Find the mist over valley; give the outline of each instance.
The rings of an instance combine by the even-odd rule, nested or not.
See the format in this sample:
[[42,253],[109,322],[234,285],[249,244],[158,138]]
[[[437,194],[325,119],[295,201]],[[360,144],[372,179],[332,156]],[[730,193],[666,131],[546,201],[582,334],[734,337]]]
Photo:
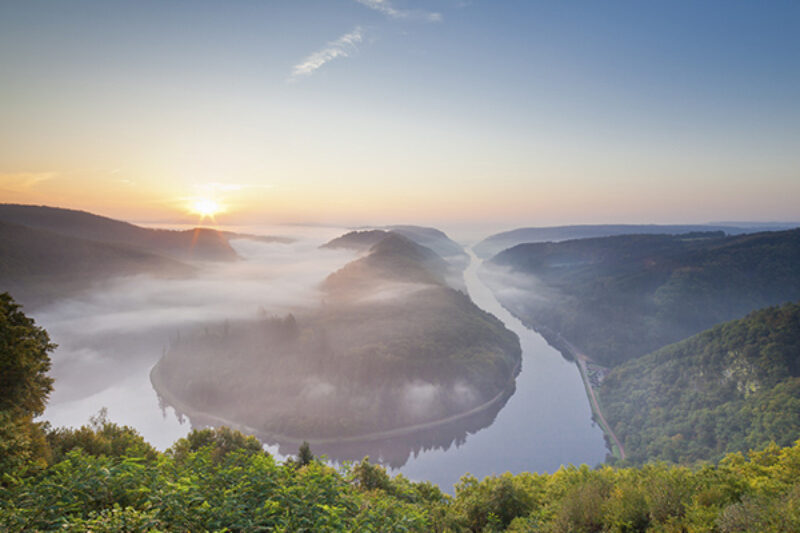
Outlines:
[[227,532],[560,533],[797,533],[800,528],[800,16],[798,2],[478,2],[457,0],[221,1],[3,0],[0,11],[0,532]]

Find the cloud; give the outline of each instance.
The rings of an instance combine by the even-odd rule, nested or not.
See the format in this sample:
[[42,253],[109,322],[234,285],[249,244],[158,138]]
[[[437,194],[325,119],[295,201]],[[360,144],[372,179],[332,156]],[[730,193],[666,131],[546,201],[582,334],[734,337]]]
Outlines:
[[389,0],[355,0],[359,3],[369,8],[379,12],[391,18],[407,20],[420,20],[428,22],[438,22],[443,19],[440,13],[430,12],[419,10],[411,10],[395,9]]
[[41,172],[37,173],[31,172],[23,172],[21,173],[12,173],[0,174],[0,184],[12,190],[26,190],[34,187],[42,183],[53,179],[57,177],[59,173],[53,172]]
[[362,28],[359,26],[350,32],[343,35],[336,40],[328,43],[324,48],[313,53],[307,57],[300,63],[293,67],[292,74],[289,79],[294,80],[304,76],[308,76],[327,63],[337,58],[344,57],[349,57],[353,52],[357,50],[357,46],[363,39],[364,33]]

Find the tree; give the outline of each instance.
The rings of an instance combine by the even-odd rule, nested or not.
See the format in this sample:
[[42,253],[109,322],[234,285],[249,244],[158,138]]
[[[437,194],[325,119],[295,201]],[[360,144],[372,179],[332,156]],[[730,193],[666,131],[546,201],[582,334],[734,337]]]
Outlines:
[[310,464],[314,460],[314,456],[310,449],[310,445],[307,441],[303,441],[299,448],[299,451],[297,461],[300,466],[304,466]]
[[0,298],[0,426],[0,476],[11,473],[25,466],[29,460],[45,461],[48,451],[41,425],[33,422],[33,418],[43,412],[54,381],[47,374],[51,366],[49,354],[57,346],[50,342],[48,334],[21,311],[19,306],[8,293],[1,293]]
[[52,389],[53,379],[46,375],[51,366],[49,354],[57,346],[51,342],[47,333],[44,329],[36,326],[33,320],[26,316],[8,293],[1,293],[0,298],[0,411],[6,411],[19,417],[40,415],[44,410],[48,396]]

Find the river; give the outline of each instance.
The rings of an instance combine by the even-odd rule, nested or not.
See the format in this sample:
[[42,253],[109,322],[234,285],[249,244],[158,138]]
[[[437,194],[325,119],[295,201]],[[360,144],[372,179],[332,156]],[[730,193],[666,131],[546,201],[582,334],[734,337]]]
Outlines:
[[498,317],[508,328],[519,336],[522,349],[522,369],[516,380],[516,390],[491,425],[469,436],[463,444],[446,450],[428,450],[412,458],[398,470],[411,479],[426,479],[436,483],[444,489],[449,489],[466,471],[479,478],[505,472],[517,473],[522,471],[553,472],[563,465],[584,463],[593,466],[604,461],[607,452],[601,428],[591,420],[591,408],[576,364],[566,360],[537,333],[527,328],[501,305],[477,275],[482,261],[469,250],[471,261],[464,274],[466,285],[470,296],[476,305]]
[[[521,339],[522,367],[516,381],[516,389],[502,406],[458,427],[443,427],[439,435],[415,435],[378,443],[365,443],[342,450],[320,450],[335,459],[339,451],[345,459],[367,455],[414,480],[429,480],[447,491],[467,472],[480,478],[509,471],[515,473],[525,471],[552,472],[565,464],[598,464],[605,460],[606,450],[601,429],[592,421],[589,403],[576,364],[567,361],[539,335],[528,328],[501,306],[478,276],[481,261],[470,251],[471,261],[463,276],[470,296],[478,306],[500,318]],[[55,341],[61,345],[54,355],[55,392],[43,417],[55,426],[80,426],[102,407],[107,408],[110,420],[134,427],[158,449],[165,449],[190,429],[190,423],[168,406],[161,405],[149,381],[149,373],[176,327],[203,323],[203,300],[215,295],[215,284],[193,284],[190,289],[200,293],[195,301],[183,302],[185,292],[176,291],[171,302],[158,313],[148,311],[144,319],[137,314],[143,300],[159,299],[167,302],[171,296],[158,286],[143,294],[138,284],[131,294],[117,288],[121,304],[107,294],[90,299],[57,303],[34,315],[38,323],[46,327]],[[242,286],[237,293],[255,301],[274,296],[268,280],[259,279],[257,284]],[[316,253],[316,244],[267,256],[262,264],[303,260],[303,252]],[[339,254],[328,264],[304,268],[310,281],[353,258]],[[267,449],[281,457],[293,449],[267,442]],[[230,300],[229,314],[244,306],[238,301]],[[287,284],[277,273],[272,283]],[[236,286],[225,285],[226,291],[236,291]],[[276,272],[297,271],[293,266]],[[245,247],[241,252],[254,254]]]

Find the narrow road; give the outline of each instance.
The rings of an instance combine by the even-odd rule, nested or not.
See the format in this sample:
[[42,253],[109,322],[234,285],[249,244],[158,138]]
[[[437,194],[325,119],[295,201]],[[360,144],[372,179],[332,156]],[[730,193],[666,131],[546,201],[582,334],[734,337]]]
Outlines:
[[588,370],[586,364],[591,359],[581,352],[571,343],[559,335],[559,337],[564,344],[571,352],[577,361],[593,410],[597,415],[604,430],[611,438],[619,451],[620,459],[624,460],[626,456],[624,449],[620,441],[609,425],[603,414],[588,376]]

